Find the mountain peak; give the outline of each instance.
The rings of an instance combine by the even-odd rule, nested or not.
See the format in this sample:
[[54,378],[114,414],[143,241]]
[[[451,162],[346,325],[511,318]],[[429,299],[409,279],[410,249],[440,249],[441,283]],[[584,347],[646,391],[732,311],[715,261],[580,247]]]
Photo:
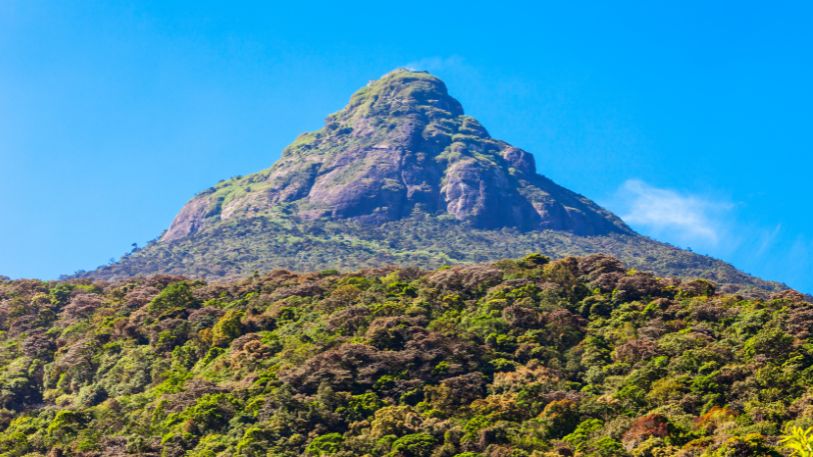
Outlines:
[[379,79],[370,82],[354,94],[345,110],[354,113],[360,110],[365,115],[377,115],[406,112],[417,110],[424,114],[451,117],[462,115],[463,111],[462,105],[450,95],[444,82],[430,73],[422,71],[417,71],[401,68],[387,73]]
[[[462,105],[450,95],[443,81],[427,72],[404,69],[397,69],[386,74],[379,79],[371,81],[353,94],[345,107],[327,118],[325,128],[309,135],[322,135],[335,142],[338,138],[333,133],[353,133],[352,137],[361,141],[373,142],[370,146],[375,147],[385,144],[395,144],[410,143],[428,127],[433,130],[442,126],[454,124],[464,113]],[[470,126],[479,126],[471,133],[487,137],[487,131],[470,117],[465,123]]]
[[524,231],[548,229],[568,231],[580,235],[632,232],[622,221],[586,198],[561,187],[537,173],[533,155],[502,141],[493,139],[477,120],[464,114],[462,105],[450,95],[442,80],[426,72],[397,69],[357,90],[343,109],[327,117],[324,128],[302,135],[284,150],[281,159],[270,168],[255,174],[223,182],[196,197],[184,207],[161,240],[166,241],[181,239],[222,221],[272,215],[284,208],[287,214],[301,220],[352,218],[377,223],[405,218],[417,210],[435,215],[449,215],[461,222],[483,230],[510,226]]

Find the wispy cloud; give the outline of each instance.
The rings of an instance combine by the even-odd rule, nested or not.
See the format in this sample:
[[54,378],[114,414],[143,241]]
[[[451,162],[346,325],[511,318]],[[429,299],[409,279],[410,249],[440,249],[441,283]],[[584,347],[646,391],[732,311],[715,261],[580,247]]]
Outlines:
[[653,234],[665,235],[669,238],[676,239],[685,244],[717,245],[722,237],[724,229],[721,219],[734,206],[727,202],[714,200],[697,195],[688,194],[669,189],[655,187],[637,179],[632,179],[625,182],[618,191],[618,197],[622,211],[622,218],[631,225],[641,227]]
[[758,258],[766,254],[769,254],[771,249],[774,247],[782,231],[782,224],[778,224],[771,229],[763,230],[755,243],[755,249],[754,253]]
[[457,70],[464,69],[468,71],[469,67],[461,56],[454,55],[441,57],[442,56],[427,57],[408,63],[403,67],[413,70],[421,70],[433,72],[448,70]]
[[747,272],[772,280],[783,281],[806,292],[811,293],[811,278],[813,272],[813,241],[807,234],[794,234],[781,224],[766,225],[740,214],[748,205],[744,203],[735,204],[725,199],[699,193],[659,187],[647,183],[639,179],[629,179],[621,185],[606,205],[642,234],[683,247],[687,247],[728,261]]

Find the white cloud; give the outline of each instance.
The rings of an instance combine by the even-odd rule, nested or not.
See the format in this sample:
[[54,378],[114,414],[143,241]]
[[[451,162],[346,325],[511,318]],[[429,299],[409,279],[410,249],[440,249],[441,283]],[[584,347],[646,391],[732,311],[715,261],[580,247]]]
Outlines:
[[670,241],[692,245],[697,244],[709,246],[716,246],[724,235],[725,230],[723,220],[725,214],[732,208],[731,204],[696,195],[685,194],[674,190],[655,187],[637,179],[632,179],[625,182],[619,190],[618,195],[622,218],[628,223],[656,236],[662,236]]
[[753,254],[757,257],[761,257],[766,254],[769,254],[774,247],[779,236],[782,231],[782,224],[777,224],[774,228],[763,230],[758,236],[757,246]]
[[406,69],[435,72],[446,70],[453,70],[468,69],[468,66],[462,57],[455,55],[450,56],[438,57],[440,56],[423,58],[409,63],[404,66]]
[[607,205],[640,233],[683,247],[688,247],[733,263],[738,268],[766,279],[783,281],[808,293],[813,290],[810,278],[813,271],[813,241],[808,235],[795,235],[780,223],[766,226],[751,217],[745,220],[740,212],[748,207],[747,202],[733,204],[726,200],[706,195],[656,187],[638,179],[630,179],[621,185]]

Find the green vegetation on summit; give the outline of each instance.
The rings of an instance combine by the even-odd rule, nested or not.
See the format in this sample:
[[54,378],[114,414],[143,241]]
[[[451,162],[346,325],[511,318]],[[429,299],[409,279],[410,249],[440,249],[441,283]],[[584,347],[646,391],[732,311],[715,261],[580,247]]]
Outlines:
[[790,290],[763,297],[722,293],[709,281],[661,278],[625,267],[615,259],[601,255],[554,260],[534,254],[521,259],[442,268],[432,271],[391,267],[341,274],[334,271],[300,274],[279,270],[227,282],[207,282],[170,276],[104,281],[82,279],[60,282],[0,280],[0,456],[328,456],[449,457],[657,456],[712,457],[785,455],[780,435],[798,426],[785,442],[793,445],[813,423],[813,304]]

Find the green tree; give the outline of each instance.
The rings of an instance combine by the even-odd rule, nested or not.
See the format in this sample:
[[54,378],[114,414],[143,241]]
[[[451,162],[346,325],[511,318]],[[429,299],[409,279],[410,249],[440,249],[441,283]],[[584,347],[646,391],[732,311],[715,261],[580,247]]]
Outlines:
[[797,426],[790,429],[787,434],[782,437],[780,441],[784,446],[791,450],[793,456],[798,457],[813,457],[813,426],[806,429]]

